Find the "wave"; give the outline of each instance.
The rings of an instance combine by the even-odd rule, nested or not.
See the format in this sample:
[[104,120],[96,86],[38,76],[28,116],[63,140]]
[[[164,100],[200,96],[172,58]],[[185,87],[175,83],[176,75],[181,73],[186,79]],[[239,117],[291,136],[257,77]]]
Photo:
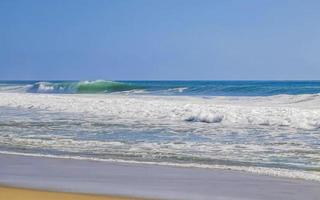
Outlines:
[[171,92],[183,93],[186,89],[187,91],[188,87],[178,87],[176,88],[171,88],[166,91]]
[[26,85],[18,85],[4,84],[0,84],[0,92],[22,92],[22,93],[27,91],[28,89],[32,87],[33,86],[28,84]]
[[103,93],[116,92],[127,91],[139,89],[143,88],[132,84],[112,81],[98,80],[94,81],[90,81],[68,82],[38,82],[33,84],[27,91],[27,92],[36,93],[90,93]]
[[120,81],[96,80],[94,81],[0,81],[0,92],[29,93],[97,93],[124,92],[125,94],[132,93],[133,89],[139,92],[140,94],[143,89],[143,93],[147,93],[152,95],[179,96],[260,96],[289,95],[316,94],[320,94],[320,82],[315,81],[293,82],[289,82],[273,81],[269,82],[249,81]]
[[199,122],[212,123],[218,123],[222,121],[224,117],[224,115],[215,115],[211,113],[202,113],[204,112],[197,114],[196,115],[192,115],[185,120],[188,121]]

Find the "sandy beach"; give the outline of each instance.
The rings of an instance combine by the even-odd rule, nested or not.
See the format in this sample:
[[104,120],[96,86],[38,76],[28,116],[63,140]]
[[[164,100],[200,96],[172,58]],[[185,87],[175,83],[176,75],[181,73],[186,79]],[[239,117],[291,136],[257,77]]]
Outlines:
[[59,192],[55,192],[39,190],[30,189],[18,188],[12,187],[0,186],[0,199],[15,200],[40,200],[44,199],[49,200],[69,200],[73,199],[82,200],[135,200],[135,198],[131,198],[119,197],[112,196],[85,194],[67,193]]
[[[245,199],[259,200],[276,199],[285,199],[298,200],[303,199],[314,200],[318,199],[320,192],[320,183],[318,182],[258,175],[247,173],[224,170],[201,169],[195,168],[185,168],[164,166],[105,162],[37,157],[13,155],[0,154],[0,184],[10,186],[54,191],[119,196],[124,196],[140,198],[159,199],[222,199],[226,200]],[[18,193],[12,193],[14,189],[1,188],[1,195],[12,195]],[[69,198],[67,194],[59,194],[63,200],[62,196]],[[110,198],[94,196],[97,199]],[[27,194],[31,190],[23,191]],[[87,195],[80,198],[86,199]]]

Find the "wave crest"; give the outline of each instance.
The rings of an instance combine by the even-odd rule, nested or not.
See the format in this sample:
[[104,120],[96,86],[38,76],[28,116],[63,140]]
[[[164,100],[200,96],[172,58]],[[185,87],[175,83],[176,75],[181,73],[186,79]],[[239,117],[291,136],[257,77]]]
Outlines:
[[210,113],[200,112],[202,113],[196,114],[198,115],[193,115],[187,118],[186,121],[200,122],[211,123],[219,123],[223,120],[224,116],[222,115],[218,115]]
[[38,82],[34,84],[29,88],[28,92],[37,93],[107,93],[112,92],[127,91],[137,89],[141,89],[141,87],[136,86],[132,84],[119,82],[101,80],[97,80],[95,81],[91,81],[69,82],[62,82],[56,83],[48,82]]

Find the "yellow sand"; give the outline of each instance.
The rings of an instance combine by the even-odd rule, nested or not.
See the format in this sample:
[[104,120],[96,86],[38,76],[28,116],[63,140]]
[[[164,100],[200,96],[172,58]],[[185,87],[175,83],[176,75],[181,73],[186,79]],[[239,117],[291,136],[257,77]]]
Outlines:
[[0,186],[0,200],[135,200],[133,199],[138,200],[135,198],[127,198],[123,197],[107,196],[100,195],[80,194],[74,193],[54,192],[37,190],[29,189],[16,188],[12,187]]

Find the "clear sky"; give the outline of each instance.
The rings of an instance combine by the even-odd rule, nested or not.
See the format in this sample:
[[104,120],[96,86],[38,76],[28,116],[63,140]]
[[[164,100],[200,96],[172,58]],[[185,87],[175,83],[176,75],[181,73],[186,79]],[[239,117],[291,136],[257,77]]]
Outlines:
[[121,80],[152,80],[195,79],[199,80],[244,79],[320,79],[320,1],[304,0],[203,0],[37,0],[0,0],[0,79],[42,79],[68,79],[87,80],[98,79]]

